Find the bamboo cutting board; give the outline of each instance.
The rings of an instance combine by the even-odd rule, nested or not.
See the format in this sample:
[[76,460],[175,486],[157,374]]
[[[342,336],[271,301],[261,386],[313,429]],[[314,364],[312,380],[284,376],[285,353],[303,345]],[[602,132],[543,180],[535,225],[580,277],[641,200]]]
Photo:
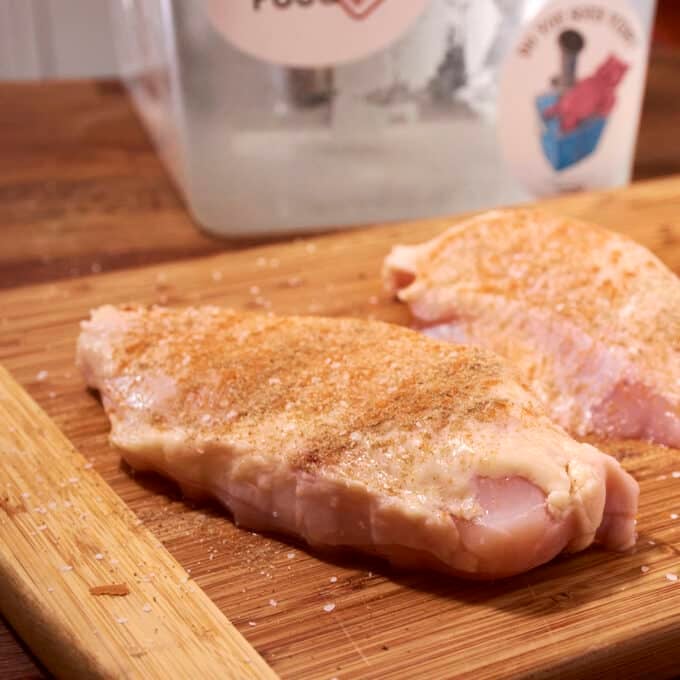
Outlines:
[[[153,476],[132,476],[107,444],[108,422],[98,402],[86,389],[72,362],[79,321],[98,304],[134,301],[174,305],[207,303],[287,313],[368,316],[408,324],[409,313],[382,292],[379,280],[381,260],[394,242],[420,242],[444,230],[453,220],[428,220],[293,242],[186,262],[15,290],[0,295],[0,362],[22,383],[102,477],[282,678],[515,677],[661,677],[674,675],[680,667],[680,579],[680,518],[680,452],[635,442],[610,442],[605,447],[641,482],[640,537],[636,549],[620,556],[594,548],[575,556],[563,557],[526,575],[496,583],[469,583],[438,575],[396,572],[380,561],[352,555],[330,558],[310,552],[301,545],[236,529],[223,511],[213,506],[196,507],[183,502],[173,485]],[[680,271],[680,177],[608,193],[586,194],[552,201],[549,208],[621,230],[651,248],[676,272]]]

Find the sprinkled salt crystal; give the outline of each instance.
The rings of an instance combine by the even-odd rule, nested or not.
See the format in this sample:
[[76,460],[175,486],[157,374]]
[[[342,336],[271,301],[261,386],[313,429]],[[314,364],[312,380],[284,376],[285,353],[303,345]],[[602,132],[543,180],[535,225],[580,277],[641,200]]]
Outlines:
[[332,583],[336,583],[338,580],[339,579],[335,576],[333,576],[328,580]]
[[122,625],[127,623],[128,619],[124,617],[116,617],[116,619],[115,619],[117,623]]
[[671,513],[670,515],[670,519],[674,520],[678,519],[679,515],[676,513]]
[[671,477],[675,479],[676,479],[680,478],[680,471],[674,471],[671,473]]
[[211,276],[212,280],[216,282],[217,282],[221,281],[223,277],[222,272],[215,270],[216,271],[212,271]]
[[72,507],[72,502],[70,501],[65,501],[64,503],[64,507],[67,508],[68,508]]
[[34,511],[41,514],[46,514],[47,512],[47,510],[43,507],[38,507],[34,508]]
[[25,499],[30,498],[30,496],[31,494],[27,492],[23,492],[21,495],[21,497]]
[[255,296],[260,294],[260,290],[259,286],[255,285],[254,285],[250,287],[249,291],[251,295]]
[[210,423],[210,422],[212,418],[210,414],[204,414],[203,416],[202,414],[201,421],[202,423],[206,424]]
[[270,379],[269,377],[268,383],[271,385],[276,385],[281,384],[281,380],[277,377],[271,377]]
[[258,257],[256,261],[256,266],[259,267],[265,267],[267,263],[267,262],[266,258],[262,257]]
[[147,613],[151,612],[152,610],[152,608],[150,604],[149,603],[145,603],[142,608],[143,611]]
[[49,374],[47,370],[40,370],[36,375],[36,380],[39,382],[45,381]]
[[301,277],[297,276],[293,276],[293,277],[288,278],[286,282],[289,287],[297,287],[301,285],[303,281]]
[[93,463],[89,462],[83,466],[83,469],[88,470],[93,468]]
[[253,621],[249,621],[248,624],[249,626],[254,627],[258,624],[257,623]]
[[678,575],[674,573],[667,573],[665,576],[666,580],[667,580],[671,582],[677,582],[678,580]]
[[54,501],[50,501],[47,505],[50,510],[52,510],[56,509],[57,505],[58,504]]
[[104,557],[102,553],[96,553],[94,557],[95,557],[96,560],[102,560]]
[[110,564],[113,565],[117,565],[119,562],[119,560],[115,558],[111,558],[109,561]]
[[48,394],[48,398],[52,399],[56,398],[57,394],[57,393],[53,391],[49,391]]
[[275,599],[270,599],[269,601],[269,605],[272,607],[277,607],[278,603]]
[[50,586],[50,587],[47,588],[47,591],[51,593],[52,592],[54,591],[54,588]]
[[287,554],[287,559],[293,559],[295,558],[295,554],[294,552],[290,552],[288,553]]
[[667,479],[667,475],[660,475],[656,477],[657,482],[658,481],[662,481]]
[[40,532],[44,531],[48,528],[46,524],[43,524],[36,527],[38,532],[39,530]]
[[305,249],[308,254],[312,254],[316,252],[317,248],[316,244],[311,243],[307,243],[309,244],[306,244]]
[[656,541],[652,540],[648,540],[647,543],[652,546],[656,545]]
[[333,603],[328,603],[323,606],[323,610],[327,613],[328,613],[332,612],[335,608],[337,606]]
[[63,572],[68,572],[74,569],[73,568],[71,565],[63,565],[60,567],[60,571]]
[[69,483],[74,484],[78,483],[80,478],[76,476],[74,477],[70,477],[68,480]]
[[645,565],[644,565],[640,567],[640,571],[643,573],[645,573],[649,572],[650,568],[649,566]]
[[272,517],[274,518],[278,518],[279,514],[278,511],[272,511]]
[[373,295],[368,298],[368,300],[369,304],[373,305],[377,305],[379,303],[379,299],[377,296]]
[[350,434],[350,440],[356,442],[360,441],[361,439],[361,434],[355,431]]

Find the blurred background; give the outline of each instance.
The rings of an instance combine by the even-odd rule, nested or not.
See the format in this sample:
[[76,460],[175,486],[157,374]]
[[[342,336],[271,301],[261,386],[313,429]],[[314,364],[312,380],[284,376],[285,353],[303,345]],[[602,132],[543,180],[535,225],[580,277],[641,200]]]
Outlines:
[[[116,75],[117,69],[108,3],[102,0],[3,0],[0,4],[0,79],[74,78],[81,77],[103,77]],[[680,51],[680,2],[676,0],[658,0],[654,36],[654,45],[676,46]]]

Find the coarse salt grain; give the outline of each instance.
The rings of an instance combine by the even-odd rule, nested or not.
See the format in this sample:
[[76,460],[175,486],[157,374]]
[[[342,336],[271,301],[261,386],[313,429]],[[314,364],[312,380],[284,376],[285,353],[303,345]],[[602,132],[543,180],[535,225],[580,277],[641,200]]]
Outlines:
[[152,610],[152,608],[150,604],[149,603],[145,603],[142,608],[143,611],[147,613],[151,612]]
[[278,603],[275,599],[270,599],[269,601],[269,605],[272,607],[277,607]]
[[640,567],[640,571],[643,573],[645,573],[649,572],[650,568],[649,566],[645,565],[644,565]]
[[83,466],[83,469],[88,470],[93,468],[93,463],[89,462]]
[[52,592],[54,591],[54,588],[50,586],[50,587],[47,588],[47,591],[51,593]]
[[328,580],[332,583],[336,583],[338,580],[339,579],[335,576],[333,576]]
[[45,381],[49,374],[47,370],[40,370],[36,375],[36,380],[39,382]]
[[249,621],[248,624],[249,626],[254,627],[258,624],[257,623],[253,621]]
[[675,479],[676,479],[680,478],[680,471],[674,471],[671,473],[671,477]]
[[255,285],[252,285],[249,290],[250,294],[255,296],[260,294],[260,290],[259,286]]
[[115,619],[117,623],[122,625],[127,623],[128,619],[124,617],[116,617],[116,619]]
[[21,495],[21,497],[25,499],[30,498],[30,496],[31,494],[27,492],[23,492]]
[[368,300],[369,304],[373,305],[377,305],[379,303],[379,299],[377,296],[373,295],[368,298]]
[[95,557],[96,560],[102,560],[104,559],[104,555],[101,553],[96,553],[94,557]]
[[287,559],[293,559],[295,557],[295,553],[294,552],[290,552],[288,553],[287,554]]
[[337,606],[333,603],[328,603],[323,606],[323,610],[327,613],[329,613],[333,611],[336,607]]
[[41,531],[40,532],[44,531],[48,528],[46,524],[42,524],[37,527],[37,531]]
[[679,515],[676,513],[671,513],[670,515],[670,519],[674,520],[678,519]]
[[68,572],[74,569],[73,568],[71,565],[63,565],[60,567],[60,571],[63,572]]
[[281,380],[277,377],[271,377],[270,379],[269,377],[268,383],[271,385],[276,385],[281,384]]
[[678,575],[674,573],[667,573],[665,576],[666,580],[667,580],[671,582],[677,582],[678,580]]
[[74,484],[78,483],[79,481],[79,477],[75,476],[77,477],[71,477],[68,479],[69,483]]

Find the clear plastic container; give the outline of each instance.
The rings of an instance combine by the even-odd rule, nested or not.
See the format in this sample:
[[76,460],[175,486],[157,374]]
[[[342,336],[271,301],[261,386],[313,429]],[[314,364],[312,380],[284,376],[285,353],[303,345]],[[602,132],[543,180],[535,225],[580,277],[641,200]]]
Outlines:
[[[585,4],[605,12],[599,19],[568,14],[583,3],[567,0],[408,0],[311,0],[121,0],[113,5],[121,69],[139,110],[197,221],[212,233],[247,237],[447,214],[525,200],[537,194],[618,184],[628,181],[637,127],[654,1],[596,0]],[[564,128],[569,111],[545,119],[535,100],[558,104],[568,85],[558,71],[570,68],[558,36],[573,27],[586,37],[581,57],[582,73],[571,73],[591,108],[575,127]],[[597,81],[600,43],[612,39],[611,54],[621,54],[629,71],[618,85],[606,73]],[[582,128],[596,119],[604,121],[590,154],[565,167],[558,167],[570,148],[584,149]],[[521,56],[520,49],[533,34],[544,39],[543,54]],[[514,94],[526,86],[522,68],[531,61],[536,85],[527,95]],[[613,136],[611,160],[603,159],[606,135]],[[563,26],[541,26],[562,11]],[[636,48],[627,48],[622,34],[633,31]],[[619,5],[624,28],[612,19]],[[520,137],[527,137],[525,157]]]

